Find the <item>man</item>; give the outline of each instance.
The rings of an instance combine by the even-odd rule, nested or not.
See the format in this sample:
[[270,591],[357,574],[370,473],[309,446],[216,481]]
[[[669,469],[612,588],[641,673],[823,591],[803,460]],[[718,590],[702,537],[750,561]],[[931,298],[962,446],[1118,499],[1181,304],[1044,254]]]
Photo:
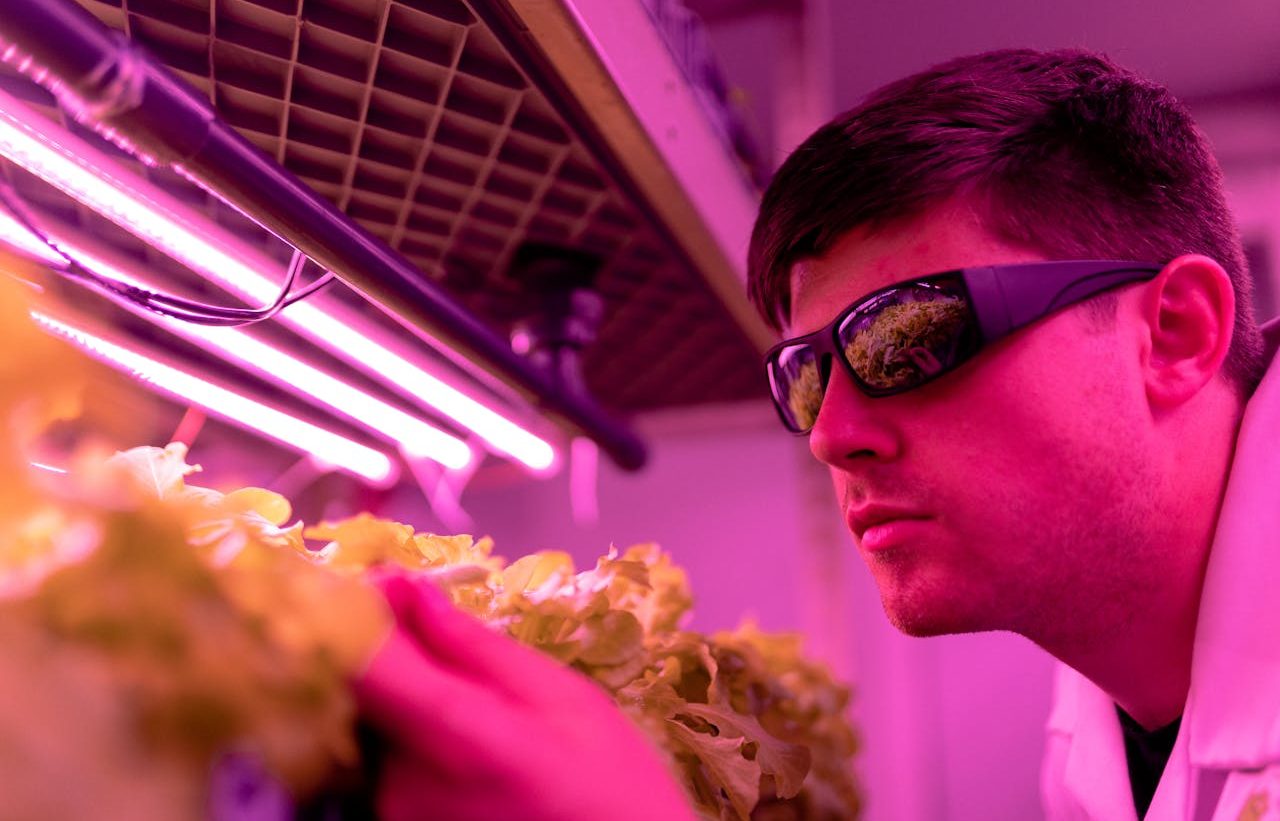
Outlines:
[[[912,636],[1004,629],[1025,635],[1062,661],[1042,781],[1046,811],[1051,818],[1149,819],[1258,817],[1280,794],[1280,565],[1280,376],[1263,377],[1271,354],[1250,312],[1248,275],[1215,162],[1184,109],[1161,89],[1089,53],[1016,50],[964,57],[893,84],[812,135],[782,166],[765,196],[750,248],[750,292],[787,340],[768,356],[771,387],[782,419],[831,470],[838,500],[892,622]],[[447,772],[483,772],[519,817],[682,817],[686,812],[652,758],[610,711],[585,701],[593,736],[560,700],[518,694],[568,687],[560,672],[442,612],[430,595],[392,591],[402,628],[362,683],[366,709],[405,745],[402,783],[420,784],[432,733],[463,749]],[[417,720],[443,699],[482,707],[478,730],[451,718]],[[562,769],[533,766],[516,753],[536,726],[546,726],[544,754]],[[409,808],[440,798],[411,785],[392,792]],[[583,778],[556,776],[582,767]]]
[[[830,467],[838,499],[894,625],[913,636],[1002,629],[1023,634],[1062,661],[1042,783],[1047,814],[1053,818],[1235,818],[1256,791],[1280,793],[1280,612],[1275,605],[1280,566],[1280,375],[1258,387],[1268,355],[1252,315],[1248,274],[1215,161],[1187,113],[1166,91],[1088,53],[1015,50],[962,58],[890,85],[813,135],[782,165],[764,199],[751,247],[751,293],[764,314],[793,338],[769,355],[771,382],[784,423],[808,435],[812,453]],[[910,282],[960,268],[965,273]]]

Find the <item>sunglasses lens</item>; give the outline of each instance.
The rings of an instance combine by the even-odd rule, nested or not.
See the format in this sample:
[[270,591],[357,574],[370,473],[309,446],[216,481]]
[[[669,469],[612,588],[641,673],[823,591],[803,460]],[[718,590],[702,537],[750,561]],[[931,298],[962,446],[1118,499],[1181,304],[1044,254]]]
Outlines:
[[[963,281],[957,276],[938,276],[878,292],[843,319],[836,330],[836,339],[863,392],[872,396],[885,396],[905,392],[948,372],[972,356],[980,346],[980,336]],[[830,365],[807,343],[798,342],[774,349],[767,363],[773,400],[786,426],[799,434],[811,431],[822,405]]]
[[774,401],[785,424],[793,431],[803,433],[812,428],[821,405],[823,393],[823,382],[817,357],[808,345],[796,345],[783,348],[775,353],[768,364],[768,372]]
[[952,369],[971,356],[978,346],[976,324],[962,285],[945,281],[914,284],[886,292],[878,299],[851,314],[839,327],[837,337],[848,362],[868,393],[875,395],[889,395],[912,389]]

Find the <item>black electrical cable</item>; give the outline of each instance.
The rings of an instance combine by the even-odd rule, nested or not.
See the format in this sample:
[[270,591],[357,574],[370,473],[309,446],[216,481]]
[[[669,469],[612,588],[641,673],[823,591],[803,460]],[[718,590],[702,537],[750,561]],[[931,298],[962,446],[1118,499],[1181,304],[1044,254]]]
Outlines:
[[294,282],[310,260],[295,249],[285,280],[277,297],[271,304],[258,308],[245,308],[211,305],[126,284],[99,274],[84,265],[62,248],[35,224],[21,198],[9,183],[0,181],[0,200],[18,223],[65,261],[65,268],[55,270],[71,279],[94,286],[115,298],[135,304],[159,314],[195,324],[227,327],[242,326],[271,319],[283,309],[315,293],[332,282],[336,276],[330,271],[298,292],[291,293]]

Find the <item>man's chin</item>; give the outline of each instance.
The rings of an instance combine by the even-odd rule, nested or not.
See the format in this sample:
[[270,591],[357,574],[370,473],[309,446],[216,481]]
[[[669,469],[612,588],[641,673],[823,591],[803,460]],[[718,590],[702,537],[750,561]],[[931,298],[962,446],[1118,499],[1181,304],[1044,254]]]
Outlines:
[[937,636],[984,632],[996,629],[992,625],[977,623],[973,618],[965,618],[956,613],[940,611],[936,608],[926,608],[883,602],[886,617],[891,624],[902,633],[911,637],[924,638]]

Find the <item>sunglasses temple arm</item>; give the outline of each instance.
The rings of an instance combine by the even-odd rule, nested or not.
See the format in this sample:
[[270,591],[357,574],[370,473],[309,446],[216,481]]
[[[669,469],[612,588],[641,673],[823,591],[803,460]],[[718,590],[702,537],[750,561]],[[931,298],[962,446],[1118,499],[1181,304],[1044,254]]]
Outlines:
[[1120,262],[1101,261],[1082,265],[1078,263],[1059,265],[1048,263],[1002,266],[999,271],[991,267],[964,268],[963,276],[979,328],[985,341],[993,341],[1056,310],[1083,300],[1114,287],[1150,278],[1161,269]]
[[981,334],[984,341],[990,342],[1005,336],[1017,327],[1013,316],[1000,279],[992,268],[988,267],[967,268],[963,272],[964,281],[970,296],[970,303]]

